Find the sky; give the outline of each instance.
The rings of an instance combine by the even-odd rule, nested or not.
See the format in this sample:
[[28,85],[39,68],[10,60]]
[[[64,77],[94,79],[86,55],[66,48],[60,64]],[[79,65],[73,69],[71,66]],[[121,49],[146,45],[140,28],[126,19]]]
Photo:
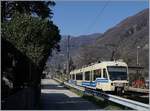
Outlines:
[[131,16],[149,7],[149,5],[148,0],[143,0],[139,1],[135,0],[128,1],[130,0],[112,0],[108,0],[100,1],[102,0],[97,1],[87,0],[88,1],[82,0],[83,1],[78,0],[70,1],[65,1],[55,0],[56,4],[52,9],[54,14],[52,19],[55,24],[59,27],[60,33],[62,35],[69,35],[73,36],[86,35],[94,33],[103,33],[117,24],[129,16]]

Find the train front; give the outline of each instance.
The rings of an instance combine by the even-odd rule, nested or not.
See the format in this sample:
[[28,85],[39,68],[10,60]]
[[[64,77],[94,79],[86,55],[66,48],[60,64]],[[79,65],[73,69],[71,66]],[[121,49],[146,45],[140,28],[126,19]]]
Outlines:
[[124,93],[124,91],[128,89],[128,83],[129,85],[128,78],[128,67],[126,63],[124,62],[120,62],[116,61],[111,64],[106,66],[107,68],[107,72],[109,76],[109,78],[111,82],[111,86],[114,91],[118,93]]

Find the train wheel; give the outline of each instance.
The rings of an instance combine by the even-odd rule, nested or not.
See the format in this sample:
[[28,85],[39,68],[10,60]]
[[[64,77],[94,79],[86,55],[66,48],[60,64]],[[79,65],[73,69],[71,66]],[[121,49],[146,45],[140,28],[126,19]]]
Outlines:
[[120,87],[116,87],[115,89],[115,93],[120,96],[122,96],[124,92],[124,89]]
[[122,87],[122,94],[126,93],[125,92],[125,91]]

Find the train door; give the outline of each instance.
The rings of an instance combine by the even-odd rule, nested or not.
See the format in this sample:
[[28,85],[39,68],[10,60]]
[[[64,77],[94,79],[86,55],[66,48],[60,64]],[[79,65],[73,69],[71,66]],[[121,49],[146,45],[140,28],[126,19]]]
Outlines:
[[93,79],[95,82],[96,78],[101,78],[102,76],[101,69],[96,69],[98,70],[94,70],[93,73]]
[[108,91],[110,88],[108,82],[107,78],[108,79],[107,73],[105,68],[103,68],[103,70],[102,68],[100,72],[102,73],[100,75],[102,76],[99,78],[97,78],[97,82],[96,89],[104,91]]
[[88,72],[85,72],[85,81],[90,81],[90,71],[86,71]]

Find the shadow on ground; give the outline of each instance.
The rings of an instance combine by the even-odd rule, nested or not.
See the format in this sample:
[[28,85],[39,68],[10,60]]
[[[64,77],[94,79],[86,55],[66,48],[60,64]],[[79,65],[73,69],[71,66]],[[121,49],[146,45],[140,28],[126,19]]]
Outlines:
[[46,110],[91,110],[100,109],[94,105],[91,106],[91,103],[86,100],[83,99],[79,97],[70,97],[62,93],[54,93],[46,94],[48,93],[44,93],[40,96],[42,96],[41,100],[41,102],[42,100],[41,109]]
[[62,85],[57,85],[53,84],[47,85],[48,84],[44,85],[41,85],[41,88],[44,89],[51,89],[60,90],[64,90],[64,86]]

